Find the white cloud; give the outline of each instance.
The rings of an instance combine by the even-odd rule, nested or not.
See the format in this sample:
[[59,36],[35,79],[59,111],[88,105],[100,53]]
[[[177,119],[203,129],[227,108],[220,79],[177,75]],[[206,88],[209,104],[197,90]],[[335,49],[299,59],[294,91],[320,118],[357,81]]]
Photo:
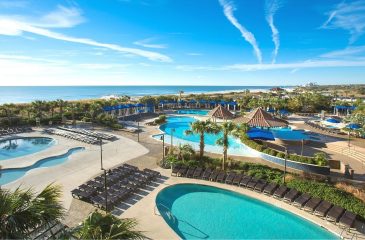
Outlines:
[[[60,33],[48,30],[47,28],[56,28],[71,27],[80,23],[83,18],[79,17],[80,11],[76,11],[75,9],[69,9],[59,6],[57,10],[44,16],[38,22],[31,19],[28,20],[23,17],[1,16],[0,14],[0,35],[19,36],[26,32],[58,40],[75,43],[104,48],[126,54],[130,54],[135,56],[139,56],[147,58],[153,61],[169,62],[173,61],[170,57],[156,52],[149,51],[133,48],[124,47],[119,45],[99,42],[91,39],[68,36]],[[65,13],[62,17],[62,13]]]
[[77,25],[84,22],[85,20],[80,9],[73,7],[68,8],[63,6],[59,5],[56,10],[49,13],[43,16],[39,21],[32,24],[34,26],[49,28],[69,28]]
[[320,27],[326,29],[343,29],[349,32],[351,36],[350,39],[350,44],[357,40],[357,38],[363,34],[365,30],[365,0],[359,0],[351,2],[346,3],[344,0],[341,4],[336,5],[332,11],[327,13],[328,18],[325,23]]
[[321,57],[328,58],[354,58],[365,57],[365,46],[351,46],[341,50],[332,51],[321,55]]
[[155,39],[153,38],[146,38],[148,39],[138,40],[140,41],[135,41],[134,44],[137,45],[142,46],[146,48],[150,48],[163,49],[169,47],[165,44],[154,44],[150,43]]
[[274,23],[274,16],[279,8],[280,8],[280,4],[279,4],[278,0],[266,0],[265,5],[265,10],[266,20],[268,23],[272,32],[272,40],[274,43],[275,47],[273,52],[273,56],[272,63],[275,63],[276,61],[276,57],[277,57],[280,45],[279,32]]
[[262,63],[262,54],[254,35],[250,32],[242,25],[241,25],[235,17],[233,13],[236,10],[232,3],[228,1],[224,0],[219,0],[220,5],[223,7],[224,14],[226,17],[231,23],[234,26],[239,30],[243,38],[253,47],[254,53],[259,63]]
[[233,70],[249,72],[250,71],[263,71],[274,70],[291,69],[295,69],[300,70],[298,69],[313,68],[328,68],[351,67],[365,67],[365,61],[346,61],[334,60],[330,61],[316,60],[309,60],[309,61],[286,63],[274,64],[237,64],[221,66],[204,66],[184,65],[180,65],[175,68],[183,71],[228,71]]

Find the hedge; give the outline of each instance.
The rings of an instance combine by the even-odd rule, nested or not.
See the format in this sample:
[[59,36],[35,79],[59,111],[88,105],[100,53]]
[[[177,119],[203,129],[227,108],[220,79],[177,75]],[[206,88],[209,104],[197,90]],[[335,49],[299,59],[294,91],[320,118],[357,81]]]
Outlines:
[[334,204],[342,207],[352,212],[357,214],[363,218],[365,218],[365,203],[359,199],[353,196],[352,194],[339,189],[327,183],[318,182],[309,180],[297,179],[291,179],[287,184],[288,187],[293,188],[301,192],[305,192],[315,197],[322,198],[320,199],[326,200]]
[[[314,164],[320,166],[327,166],[328,162],[326,158],[321,154],[317,154],[317,155],[313,157],[303,156],[295,154],[288,154],[288,159],[293,161],[305,163],[310,164]],[[264,146],[252,140],[243,138],[241,140],[245,145],[258,151],[269,155],[274,156],[281,158],[285,158],[285,153],[277,151],[277,150],[267,147]]]

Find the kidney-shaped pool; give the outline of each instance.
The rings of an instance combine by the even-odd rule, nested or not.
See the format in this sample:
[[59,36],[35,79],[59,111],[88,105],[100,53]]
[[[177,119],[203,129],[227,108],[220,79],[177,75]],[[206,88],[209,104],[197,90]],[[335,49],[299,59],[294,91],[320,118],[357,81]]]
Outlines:
[[157,196],[156,201],[156,205],[162,216],[171,228],[183,239],[339,239],[337,236],[317,225],[305,219],[282,209],[253,198],[234,192],[214,187],[196,184],[178,184],[163,189]]
[[0,140],[0,160],[6,160],[14,158],[20,157],[38,152],[42,151],[54,145],[55,144],[55,140],[51,138],[45,137],[20,137],[16,138]]

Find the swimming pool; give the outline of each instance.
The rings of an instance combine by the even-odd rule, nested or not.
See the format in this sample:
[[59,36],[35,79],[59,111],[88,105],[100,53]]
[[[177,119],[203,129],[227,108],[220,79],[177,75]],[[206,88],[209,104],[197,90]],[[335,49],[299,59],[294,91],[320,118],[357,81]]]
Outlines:
[[164,189],[156,196],[156,205],[162,216],[170,227],[183,239],[339,239],[335,235],[315,224],[287,211],[264,202],[246,196],[238,193],[214,187],[196,184],[177,184]]
[[14,181],[20,178],[26,174],[27,172],[37,168],[46,167],[50,167],[62,164],[68,160],[70,155],[80,151],[82,151],[86,148],[80,147],[69,149],[68,152],[62,155],[45,158],[38,161],[32,165],[27,167],[19,168],[4,169],[0,170],[1,177],[0,178],[0,185],[3,185]]
[[0,140],[0,160],[6,160],[31,154],[44,150],[54,145],[55,144],[55,140],[51,138],[43,137],[25,137],[23,138],[17,138],[2,140]]
[[[183,144],[187,143],[192,145],[195,149],[199,149],[200,138],[198,134],[189,135],[185,135],[186,130],[190,129],[190,123],[196,121],[196,119],[191,117],[181,116],[168,116],[167,119],[167,123],[160,126],[160,130],[166,133],[165,137],[165,141],[171,143],[171,133],[174,128],[173,137],[173,144]],[[253,151],[245,145],[240,142],[240,140],[229,136],[229,145],[228,153],[232,155],[247,156],[258,156],[257,152]],[[205,150],[209,152],[218,153],[223,153],[223,147],[217,145],[216,143],[217,139],[223,135],[221,134],[205,134]],[[160,139],[157,135],[156,139]]]
[[179,114],[188,114],[197,115],[201,115],[203,116],[208,115],[209,111],[209,110],[193,109],[185,109],[181,110],[177,110],[176,113]]

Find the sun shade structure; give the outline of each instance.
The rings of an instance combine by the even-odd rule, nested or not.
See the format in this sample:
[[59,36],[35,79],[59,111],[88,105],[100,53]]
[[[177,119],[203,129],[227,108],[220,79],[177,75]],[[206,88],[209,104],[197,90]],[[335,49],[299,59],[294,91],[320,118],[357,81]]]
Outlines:
[[340,123],[340,121],[334,118],[328,118],[326,121],[330,123]]
[[221,106],[223,105],[218,105],[218,106],[211,110],[208,114],[209,117],[214,118],[225,119],[225,120],[229,119],[233,119],[234,117],[234,115],[227,109],[223,107]]
[[246,116],[242,116],[235,119],[232,121],[238,124],[246,123],[247,124],[251,127],[273,128],[278,127],[284,127],[288,125],[288,122],[282,119],[274,117],[270,114],[265,111],[261,108],[257,108],[251,112]]
[[350,129],[355,130],[359,129],[362,127],[358,124],[354,123],[351,123],[346,126],[346,127]]

